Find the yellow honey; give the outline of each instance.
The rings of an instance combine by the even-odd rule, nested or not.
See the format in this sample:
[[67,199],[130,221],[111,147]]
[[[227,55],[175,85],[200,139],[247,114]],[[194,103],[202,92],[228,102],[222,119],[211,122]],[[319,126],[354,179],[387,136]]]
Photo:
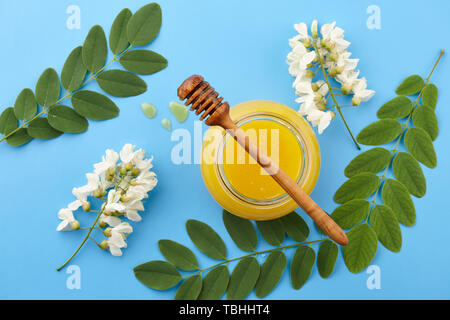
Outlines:
[[[232,213],[247,219],[260,220],[268,220],[280,217],[296,209],[297,205],[286,193],[244,150],[239,144],[222,129],[217,127],[211,127],[205,135],[202,151],[202,158],[201,171],[206,186],[213,197],[223,208]],[[271,101],[261,100],[243,102],[231,108],[230,115],[240,128],[263,150],[295,181],[308,193],[312,191],[317,181],[320,169],[320,153],[318,144],[315,134],[309,124],[294,110],[282,104]]]

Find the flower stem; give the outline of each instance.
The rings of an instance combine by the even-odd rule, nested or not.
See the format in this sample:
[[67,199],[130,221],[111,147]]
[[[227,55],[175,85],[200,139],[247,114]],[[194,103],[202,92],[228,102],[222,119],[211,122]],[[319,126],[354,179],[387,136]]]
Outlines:
[[328,75],[322,62],[324,60],[323,59],[317,46],[315,45],[314,47],[319,58],[320,65],[320,69],[321,69],[324,76],[324,79],[329,89],[330,94],[337,109],[352,139],[358,150],[362,150],[361,149],[352,132],[343,114],[335,96],[333,92],[333,88],[330,83],[328,76]]
[[[82,83],[78,89],[74,91],[75,92],[79,90],[85,85],[89,82],[94,79],[100,74],[105,71],[105,69],[115,61],[119,61],[120,57],[130,50],[132,47],[132,45],[129,45],[125,50],[117,55],[115,55],[113,59],[107,63],[98,71],[94,74],[92,74]],[[0,143],[6,140],[15,133],[21,129],[26,127],[26,126],[37,118],[47,113],[49,107],[43,107],[43,110],[36,115],[31,119],[22,123],[19,127],[9,133],[2,138],[0,139]],[[66,92],[68,93],[66,95],[55,102],[55,105],[61,102],[72,95],[71,94],[74,92]]]
[[311,241],[307,241],[290,245],[281,246],[266,250],[260,251],[255,251],[246,255],[230,259],[226,259],[223,261],[213,265],[206,268],[200,269],[182,278],[186,278],[189,277],[198,273],[202,274],[201,273],[207,270],[214,268],[218,266],[249,257],[255,256],[255,257],[261,254],[275,251],[280,250],[284,251],[286,249],[292,248],[304,245],[310,245],[314,243],[317,243],[322,242],[329,239],[330,238],[327,238],[318,240]]
[[56,270],[59,271],[63,268],[72,260],[82,247],[89,238],[91,233],[98,221],[103,211],[102,209],[98,214],[94,222],[90,228],[87,234],[82,242],[77,249],[67,261]]

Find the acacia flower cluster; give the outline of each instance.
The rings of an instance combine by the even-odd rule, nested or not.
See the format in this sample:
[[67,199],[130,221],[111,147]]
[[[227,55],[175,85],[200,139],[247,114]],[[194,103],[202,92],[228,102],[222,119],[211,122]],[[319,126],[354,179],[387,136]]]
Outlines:
[[[336,99],[336,95],[352,95],[352,106],[358,106],[362,102],[367,101],[374,95],[375,91],[367,89],[367,82],[365,78],[359,78],[359,72],[356,68],[360,59],[350,58],[352,53],[346,50],[351,43],[344,39],[344,30],[336,26],[335,22],[323,25],[318,33],[318,22],[314,20],[311,26],[311,35],[309,35],[307,25],[303,23],[294,25],[298,34],[289,40],[292,51],[288,54],[287,59],[290,74],[296,78],[293,85],[298,96],[296,102],[300,103],[299,113],[307,118],[313,126],[317,126],[319,134],[326,129],[335,115],[336,108],[342,114]],[[340,84],[340,88],[332,89],[329,78],[333,78]],[[320,69],[323,74],[323,80],[313,81]],[[327,106],[331,96],[333,105]]]
[[[94,165],[94,173],[87,173],[87,184],[81,187],[74,188],[72,192],[77,199],[58,212],[58,217],[62,220],[58,226],[56,231],[68,231],[82,229],[79,222],[74,218],[74,212],[81,208],[86,212],[96,212],[97,216],[81,246],[89,238],[93,229],[99,229],[106,238],[97,245],[103,249],[109,249],[113,256],[122,256],[122,249],[127,247],[126,237],[134,231],[128,221],[139,222],[142,218],[138,212],[144,210],[143,200],[148,197],[148,192],[152,190],[157,184],[156,174],[151,170],[153,167],[152,158],[145,159],[145,151],[141,149],[135,151],[135,146],[126,144],[119,154],[113,150],[107,150],[101,162]],[[91,210],[92,203],[96,198],[103,200],[99,210]]]

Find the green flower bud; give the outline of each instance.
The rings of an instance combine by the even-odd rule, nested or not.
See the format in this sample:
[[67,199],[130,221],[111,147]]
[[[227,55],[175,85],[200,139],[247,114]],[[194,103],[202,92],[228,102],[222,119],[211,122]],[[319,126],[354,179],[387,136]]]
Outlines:
[[326,109],[327,105],[327,101],[323,99],[317,103],[317,108],[322,111],[324,111]]
[[134,168],[131,170],[132,176],[136,177],[137,176],[141,173],[141,170],[135,167],[136,168]]
[[131,186],[135,186],[139,184],[138,183],[136,179],[133,179],[129,182]]
[[125,166],[122,166],[120,169],[120,174],[122,175],[126,175],[127,174],[127,170]]
[[72,230],[76,230],[80,229],[80,223],[76,220],[71,222],[70,221],[70,225],[72,229]]
[[98,223],[101,228],[103,228],[107,226],[107,223],[102,220],[100,220],[99,223]]
[[307,70],[306,73],[306,77],[310,78],[310,79],[314,78],[315,74],[312,70]]
[[309,48],[311,45],[311,40],[308,38],[307,38],[303,40],[303,45],[306,47],[304,48]]
[[312,89],[314,92],[318,91],[320,87],[319,86],[317,83],[312,83],[311,85]]
[[352,87],[352,85],[348,83],[344,83],[346,84],[342,85],[341,90],[344,95],[348,95],[351,91]]
[[133,169],[133,165],[132,162],[128,162],[125,166],[125,167],[127,171],[131,171]]
[[336,68],[336,72],[337,74],[341,74],[345,69],[344,66],[340,66]]
[[330,68],[328,71],[330,77],[335,77],[337,74],[336,68]]
[[314,101],[317,102],[318,102],[323,99],[323,95],[317,92],[316,92],[314,97]]
[[105,250],[109,248],[109,246],[106,240],[104,240],[99,244],[97,245],[103,250]]
[[85,202],[82,204],[82,208],[85,212],[89,212],[91,207],[91,206],[90,202]]
[[124,195],[122,197],[121,195],[120,201],[124,203],[131,201],[131,198],[128,197]]
[[103,232],[103,234],[107,237],[111,237],[111,231],[112,229],[108,227],[109,228],[106,228]]
[[100,188],[93,191],[93,196],[96,198],[102,198],[106,193],[106,191]]
[[117,217],[122,215],[124,214],[117,211],[116,211],[112,213],[112,217],[113,216]]
[[107,171],[108,176],[114,176],[116,173],[116,168],[114,167],[110,167]]
[[359,106],[361,103],[361,99],[358,97],[355,96],[352,98],[352,102],[353,106]]
[[338,55],[334,52],[332,52],[329,56],[329,57],[331,61],[336,62],[338,59]]

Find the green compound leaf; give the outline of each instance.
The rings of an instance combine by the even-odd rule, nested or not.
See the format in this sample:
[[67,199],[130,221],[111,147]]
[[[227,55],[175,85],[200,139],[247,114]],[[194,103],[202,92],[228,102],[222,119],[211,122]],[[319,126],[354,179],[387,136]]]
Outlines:
[[109,46],[112,52],[117,55],[123,51],[128,47],[129,43],[127,37],[127,26],[130,19],[133,13],[127,8],[125,8],[118,14],[113,23],[111,29],[109,39]]
[[353,159],[346,167],[344,172],[346,176],[350,178],[355,175],[361,173],[367,172],[372,173],[376,173],[380,171],[385,168],[389,163],[391,159],[391,153],[387,149],[376,147],[360,154]]
[[380,145],[385,144],[392,141],[400,135],[402,129],[401,125],[398,121],[391,119],[382,119],[384,120],[379,120],[371,124],[366,127],[357,135],[357,139],[361,144],[368,145]]
[[284,253],[280,251],[272,251],[266,259],[264,263],[262,264],[259,278],[255,286],[255,293],[258,298],[262,298],[269,294],[276,286],[280,280],[283,273],[286,267],[287,259]]
[[415,224],[416,216],[415,207],[407,188],[401,183],[396,180],[391,179],[387,179],[383,186],[382,193],[382,199],[385,205],[389,206],[393,211],[397,218],[399,222],[406,226],[411,226]]
[[358,273],[366,268],[372,262],[377,250],[377,236],[374,230],[368,224],[362,224],[355,227],[347,233],[349,242],[348,245],[343,247],[343,255],[345,263],[349,271],[353,273]]
[[366,218],[369,213],[370,207],[369,201],[361,199],[353,199],[343,204],[335,209],[331,215],[332,219],[343,229],[348,229],[354,226],[362,221]]
[[416,108],[412,116],[412,119],[415,126],[422,129],[428,133],[433,141],[437,138],[439,131],[438,125],[438,121],[434,110],[426,105]]
[[248,257],[241,260],[236,266],[231,275],[227,291],[227,299],[232,300],[242,300],[246,298],[255,286],[260,274],[260,266],[256,258],[252,257]]
[[341,204],[354,199],[364,199],[371,195],[371,194],[375,192],[379,184],[379,178],[376,174],[372,173],[361,173],[352,177],[343,184],[336,192],[334,196],[334,201]]
[[73,94],[71,101],[75,111],[80,115],[93,120],[106,120],[114,118],[118,116],[120,112],[120,110],[112,100],[105,96],[99,93],[93,91],[85,90],[81,90],[83,91],[78,91]]
[[438,88],[433,84],[429,84],[424,87],[422,95],[422,100],[423,104],[428,106],[432,108],[434,110],[436,107],[438,96]]
[[21,128],[5,140],[10,146],[20,146],[25,144],[32,140],[32,136],[31,138],[27,133],[27,131],[25,128]]
[[142,283],[147,286],[153,289],[162,290],[166,290],[171,288],[178,284],[182,278],[178,270],[170,263],[165,261],[155,260],[139,265],[134,268],[134,274],[137,279]]
[[20,93],[16,99],[14,106],[14,113],[17,119],[25,121],[32,119],[35,115],[37,111],[37,104],[35,96],[31,89],[23,89]]
[[87,70],[83,62],[82,53],[83,49],[81,45],[72,51],[66,61],[63,67],[61,74],[61,81],[62,85],[67,91],[72,92],[80,88],[86,76]]
[[399,95],[410,95],[418,93],[424,86],[424,82],[423,78],[418,75],[412,75],[403,80],[403,81],[397,88],[395,92]]
[[199,265],[197,259],[192,251],[187,247],[176,242],[171,240],[159,240],[158,245],[161,252],[166,259],[171,263],[181,270],[190,271],[199,269]]
[[129,72],[117,69],[109,70],[103,72],[98,75],[97,80],[100,87],[107,93],[113,96],[120,97],[125,97],[136,96],[146,92],[147,88],[147,83],[139,77]]
[[17,129],[18,125],[18,121],[15,115],[13,107],[9,107],[4,110],[0,116],[0,133],[7,135],[9,134],[16,129]]
[[276,220],[264,221],[257,221],[256,223],[259,230],[261,234],[265,241],[274,246],[281,245],[285,238],[285,234],[284,227],[280,219],[274,219]]
[[194,275],[184,280],[178,289],[174,298],[176,300],[196,300],[201,292],[203,283],[202,279],[200,275]]
[[186,222],[186,228],[189,236],[198,249],[208,256],[214,259],[218,260],[225,259],[227,251],[225,244],[218,234],[208,225],[202,222],[195,220],[191,219]]
[[302,217],[295,212],[291,212],[291,213],[281,218],[280,219],[284,227],[285,232],[287,233],[290,238],[297,242],[302,242],[306,240],[309,235],[310,231],[308,226]]
[[383,245],[387,249],[394,252],[398,252],[401,250],[402,242],[402,236],[399,224],[397,219],[391,208],[385,205],[378,205],[373,208],[370,218],[370,222],[372,227],[375,231],[377,235],[378,239]]
[[90,30],[84,42],[82,49],[82,60],[84,64],[88,71],[92,73],[97,73],[105,65],[107,54],[107,42],[104,30],[101,26],[95,24]]
[[236,216],[232,214],[225,210],[223,210],[223,221],[226,228],[230,236],[237,246],[242,250],[248,252],[255,250],[258,242],[258,237],[254,225],[249,221],[245,219]]
[[429,134],[420,128],[413,127],[408,130],[405,135],[404,140],[405,145],[407,149],[415,158],[426,166],[430,168],[436,167],[437,163],[437,159],[435,151]]
[[301,288],[306,282],[309,278],[311,274],[312,269],[314,265],[316,256],[315,251],[311,247],[307,246],[300,246],[296,251],[293,257],[290,268],[290,274],[292,287],[297,290]]
[[327,240],[321,243],[318,253],[317,264],[319,273],[322,278],[328,278],[333,271],[337,260],[339,250],[337,245],[333,241]]
[[134,50],[126,53],[121,57],[119,61],[124,68],[129,71],[135,73],[139,74],[148,75],[153,74],[162,70],[167,67],[168,61],[164,57],[157,53],[149,50]]
[[57,101],[59,97],[60,93],[60,84],[57,72],[51,68],[47,68],[42,74],[38,80],[35,90],[36,99],[39,104],[44,107],[48,107],[54,105]]
[[85,132],[88,128],[89,124],[87,120],[74,111],[72,108],[62,105],[58,105],[50,108],[48,115],[48,121],[51,126],[55,129],[62,132],[73,133],[78,133]]
[[31,137],[39,139],[52,139],[58,137],[63,133],[57,130],[56,130],[52,127],[50,125],[47,118],[40,117],[35,119],[28,125],[27,129],[27,134]]
[[203,286],[199,296],[198,297],[199,300],[217,300],[221,298],[227,289],[230,277],[228,268],[222,265],[213,269],[207,274],[203,280]]
[[426,181],[422,169],[416,159],[409,154],[404,152],[398,153],[393,162],[393,171],[396,178],[402,183],[403,183],[411,194],[419,198],[424,196],[426,192]]
[[404,96],[398,96],[387,102],[378,110],[377,114],[378,118],[383,119],[399,119],[408,116],[412,110],[413,106],[411,100]]
[[144,6],[137,11],[130,19],[127,28],[127,37],[129,42],[134,46],[142,46],[146,45],[152,41],[157,35],[161,27],[162,21],[162,15],[160,6],[156,3],[151,3]]

